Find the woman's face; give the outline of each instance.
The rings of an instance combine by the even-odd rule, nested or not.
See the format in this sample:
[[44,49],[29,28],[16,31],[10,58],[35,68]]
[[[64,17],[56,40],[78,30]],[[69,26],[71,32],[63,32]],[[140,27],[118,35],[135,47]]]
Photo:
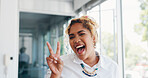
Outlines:
[[84,28],[82,24],[80,23],[76,23],[72,25],[70,29],[69,35],[69,39],[70,45],[73,50],[78,57],[82,60],[86,60],[87,58],[91,57],[94,51],[94,44],[93,44],[95,37],[91,35],[90,31],[88,29]]

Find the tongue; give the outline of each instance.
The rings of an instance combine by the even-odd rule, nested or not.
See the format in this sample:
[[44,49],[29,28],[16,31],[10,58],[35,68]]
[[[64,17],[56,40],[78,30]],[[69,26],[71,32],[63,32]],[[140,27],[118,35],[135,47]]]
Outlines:
[[78,51],[78,54],[81,54],[84,50],[84,48],[79,48],[81,49],[78,49],[77,53]]

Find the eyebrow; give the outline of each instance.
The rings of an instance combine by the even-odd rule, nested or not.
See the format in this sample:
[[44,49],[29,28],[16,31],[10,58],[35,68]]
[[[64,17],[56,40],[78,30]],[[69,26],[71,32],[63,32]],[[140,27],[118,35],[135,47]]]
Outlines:
[[[81,30],[77,32],[78,34],[82,32],[86,32],[83,30]],[[73,36],[75,34],[69,34],[69,36]]]
[[79,32],[78,30],[78,34],[82,32],[84,32],[84,30],[80,30]]

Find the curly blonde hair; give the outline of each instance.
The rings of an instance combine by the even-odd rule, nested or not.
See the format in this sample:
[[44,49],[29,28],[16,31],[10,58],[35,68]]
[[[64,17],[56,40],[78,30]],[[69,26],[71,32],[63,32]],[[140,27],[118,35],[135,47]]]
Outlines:
[[83,27],[89,30],[91,34],[91,35],[95,36],[95,40],[94,44],[95,46],[98,40],[98,35],[96,29],[98,28],[98,24],[96,22],[92,17],[86,16],[81,16],[80,18],[76,18],[72,19],[65,32],[67,34],[71,33],[70,32],[70,29],[73,24],[78,23],[82,23]]

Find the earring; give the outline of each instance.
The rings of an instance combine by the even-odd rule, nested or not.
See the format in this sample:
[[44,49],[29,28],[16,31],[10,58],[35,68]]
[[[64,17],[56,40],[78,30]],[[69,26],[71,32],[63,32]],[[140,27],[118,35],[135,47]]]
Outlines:
[[96,48],[96,46],[94,42],[93,43],[94,48]]

